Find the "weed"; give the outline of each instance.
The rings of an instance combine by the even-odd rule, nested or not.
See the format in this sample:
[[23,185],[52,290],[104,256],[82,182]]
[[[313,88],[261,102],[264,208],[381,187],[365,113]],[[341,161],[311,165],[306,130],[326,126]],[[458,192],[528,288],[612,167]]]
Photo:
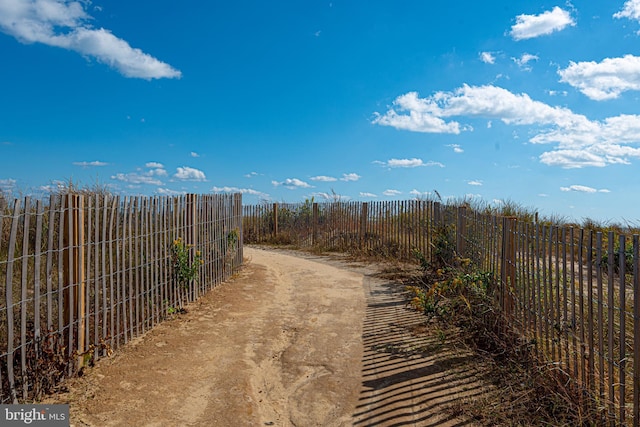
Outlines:
[[171,248],[171,260],[173,268],[173,275],[176,285],[185,288],[187,288],[192,281],[197,281],[199,269],[204,262],[202,259],[201,252],[196,250],[193,254],[191,252],[193,245],[185,243],[181,237],[179,237],[173,241]]
[[236,249],[239,241],[239,232],[238,228],[234,228],[234,229],[227,233],[227,248],[230,250],[234,250]]
[[[633,246],[632,242],[628,242],[625,246],[624,250],[625,251],[620,251],[620,244],[616,240],[615,245],[613,253],[613,274],[620,274],[620,264],[621,252],[624,259],[624,263],[626,272],[632,272],[634,267],[634,255]],[[604,251],[601,260],[601,266],[608,274],[609,262],[609,255],[608,251]]]
[[172,316],[179,314],[186,314],[187,312],[186,308],[170,306],[167,308],[167,315]]
[[437,269],[451,266],[456,257],[455,230],[452,225],[442,225],[434,228],[435,237],[432,246],[434,264],[433,267]]
[[409,305],[429,316],[435,327],[435,335],[442,343],[448,338],[444,330],[458,330],[460,338],[479,355],[484,355],[485,363],[491,366],[489,379],[497,386],[489,401],[481,400],[471,401],[453,408],[453,412],[463,414],[489,425],[511,425],[512,420],[527,419],[534,425],[597,425],[601,420],[596,406],[590,397],[585,397],[584,391],[572,388],[563,376],[537,359],[530,343],[508,327],[499,309],[495,307],[493,293],[495,279],[492,273],[481,271],[470,259],[460,257],[454,250],[455,235],[448,228],[437,228],[433,248],[434,262],[430,264],[422,253],[414,251],[415,256],[421,266],[422,274],[414,283],[405,287],[410,297]]

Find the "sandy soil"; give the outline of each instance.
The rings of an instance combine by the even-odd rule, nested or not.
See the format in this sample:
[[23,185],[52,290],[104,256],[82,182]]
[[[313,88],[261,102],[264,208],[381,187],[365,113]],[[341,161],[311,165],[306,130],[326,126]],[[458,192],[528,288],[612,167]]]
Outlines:
[[473,362],[473,355],[445,347],[430,334],[424,335],[424,317],[408,309],[397,284],[375,277],[376,268],[313,256],[250,248],[244,248],[248,263],[238,275],[187,308],[188,312],[158,326],[110,358],[101,360],[82,377],[68,381],[68,392],[54,397],[53,401],[70,403],[71,424],[75,426],[274,426],[454,426],[473,425],[470,421],[456,418],[449,409],[487,391]]

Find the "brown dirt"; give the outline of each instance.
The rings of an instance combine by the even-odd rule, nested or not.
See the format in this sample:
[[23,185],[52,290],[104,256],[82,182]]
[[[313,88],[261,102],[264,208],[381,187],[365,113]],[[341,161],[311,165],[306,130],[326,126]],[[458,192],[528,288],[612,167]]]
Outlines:
[[72,426],[386,426],[453,426],[474,425],[471,421],[457,418],[452,410],[475,396],[486,394],[488,390],[470,353],[447,345],[446,339],[426,332],[425,318],[407,307],[398,283],[376,277],[376,267],[315,256],[245,247],[246,265],[236,277],[221,285],[187,308],[189,312],[161,324],[110,358],[101,360],[82,377],[67,381],[68,392],[53,397],[50,401],[70,404]]

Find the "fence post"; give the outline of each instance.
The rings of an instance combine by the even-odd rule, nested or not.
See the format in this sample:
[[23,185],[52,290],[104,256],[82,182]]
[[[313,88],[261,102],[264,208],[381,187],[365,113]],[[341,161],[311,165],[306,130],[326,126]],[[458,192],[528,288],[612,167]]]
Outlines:
[[[64,214],[64,223],[67,229],[64,235],[64,248],[63,253],[64,265],[63,269],[64,279],[67,289],[64,295],[63,318],[68,329],[69,355],[74,351],[73,341],[74,323],[78,319],[77,340],[75,347],[79,355],[84,350],[85,342],[85,325],[86,321],[85,314],[85,292],[86,288],[84,262],[84,198],[80,195],[67,194],[67,208]],[[81,354],[77,359],[78,369],[84,365],[84,359]]]
[[278,233],[278,205],[277,203],[273,203],[273,238],[277,237]]
[[312,206],[312,246],[315,246],[317,244],[318,222],[318,203],[314,202]]
[[236,221],[236,226],[238,230],[238,236],[236,260],[236,266],[242,264],[243,260],[243,253],[244,245],[243,247],[244,237],[243,212],[242,197],[242,193],[236,193],[234,196],[235,212],[235,216],[234,221]]
[[515,243],[516,217],[503,217],[503,226],[501,266],[501,293],[500,298],[505,317],[507,322],[511,320],[514,304],[512,291],[515,286],[516,272],[515,261]]
[[457,214],[456,237],[456,251],[459,257],[463,258],[465,253],[465,247],[466,225],[466,207],[462,206],[457,208]]
[[368,204],[367,202],[363,202],[361,206],[361,212],[359,232],[359,243],[361,247],[362,245],[365,240],[365,236],[367,228],[368,216]]
[[441,203],[437,202],[434,202],[433,205],[434,216],[433,214],[434,222],[434,227],[438,227],[442,225],[442,218]]
[[[189,264],[192,265],[194,261],[194,252],[197,248],[198,241],[198,196],[195,194],[187,194],[185,198],[185,219],[184,223],[185,227],[185,243],[189,249],[193,247],[194,251],[188,250],[189,256]],[[187,302],[190,302],[194,300],[198,297],[198,289],[192,281],[188,286],[187,292],[188,296]]]
[[[7,377],[11,399],[12,404],[18,404],[17,392],[15,385],[14,360],[14,327],[13,292],[13,268],[15,260],[14,257],[20,212],[20,201],[14,200],[13,214],[11,217],[7,256],[8,260],[6,271],[5,293],[7,312],[6,310],[7,354]],[[3,219],[0,215],[0,226]],[[0,394],[4,390],[0,390]]]
[[198,196],[195,194],[186,194],[186,217],[185,222],[186,234],[185,239],[187,244],[191,245],[196,246],[198,242],[197,241],[198,236],[197,229],[198,218],[197,217],[197,202]]

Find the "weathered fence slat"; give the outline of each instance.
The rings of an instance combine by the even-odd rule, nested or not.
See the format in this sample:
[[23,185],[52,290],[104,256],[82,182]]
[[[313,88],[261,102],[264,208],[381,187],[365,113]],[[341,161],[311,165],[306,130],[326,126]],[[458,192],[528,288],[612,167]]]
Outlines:
[[590,391],[595,394],[596,387],[595,380],[596,376],[595,369],[595,342],[594,307],[594,300],[593,293],[594,289],[593,280],[593,273],[594,232],[590,230],[587,251],[587,267],[588,277],[587,281],[588,285],[588,293],[587,297],[588,305],[588,314],[587,318],[588,324],[588,346],[589,350],[588,371]]
[[[123,238],[114,242],[116,250],[115,251],[116,256],[115,293],[116,328],[115,345],[120,348],[121,339],[126,339],[124,335],[124,331],[126,328],[123,324],[123,308],[124,300],[123,296],[124,290],[123,291],[124,285],[122,277],[125,273],[124,263],[122,261],[122,247],[124,244],[124,240],[125,230],[122,228],[124,224],[119,214],[116,220],[116,236],[123,236]],[[123,206],[123,215],[126,215],[126,197]]]
[[[0,202],[0,247],[3,247],[4,241],[3,243],[4,232],[3,232],[5,220],[5,211],[6,207],[2,205],[5,203]],[[0,370],[0,390],[2,389],[3,381],[3,373],[1,368]],[[5,304],[6,302],[6,291],[8,288],[5,281]],[[0,341],[0,353],[4,347]],[[8,310],[8,306],[3,309],[6,313]],[[0,315],[2,312],[2,307],[0,307]],[[0,276],[0,282],[2,279]],[[0,403],[2,400],[0,398]],[[9,327],[9,324],[6,326]],[[8,349],[7,352],[8,354]]]
[[[93,205],[93,209],[88,212],[94,212],[95,223],[93,222],[93,227],[94,239],[93,244],[94,250],[93,265],[94,269],[93,286],[94,299],[93,304],[92,311],[87,313],[88,317],[92,312],[96,314],[93,318],[93,341],[94,347],[93,356],[96,360],[99,356],[100,330],[100,320],[101,316],[100,303],[100,280],[104,275],[104,270],[101,270],[100,255],[100,197],[99,195],[95,195]],[[89,218],[90,225],[92,222]]]
[[580,350],[581,372],[580,376],[581,380],[581,384],[588,389],[587,366],[588,353],[585,329],[585,314],[584,310],[585,300],[584,289],[585,285],[584,280],[584,251],[583,251],[585,243],[584,238],[584,229],[580,229],[578,239],[578,283],[580,332],[581,352]]
[[607,284],[607,309],[608,343],[606,351],[601,350],[606,356],[608,363],[607,373],[606,377],[608,381],[608,389],[609,415],[610,419],[615,419],[614,411],[615,391],[615,379],[614,360],[615,356],[614,345],[614,319],[615,315],[614,306],[615,286],[614,277],[615,243],[614,232],[608,231]]
[[570,299],[571,313],[570,318],[565,314],[565,320],[567,323],[567,328],[571,330],[571,355],[572,357],[570,363],[572,367],[572,374],[575,379],[579,380],[578,350],[577,341],[577,322],[576,307],[577,301],[576,288],[575,257],[576,253],[575,248],[575,243],[574,228],[570,227],[569,231],[570,251],[569,264],[570,262]]
[[619,304],[620,309],[619,318],[619,363],[619,406],[620,410],[618,419],[621,425],[624,425],[626,421],[626,410],[625,406],[626,396],[626,361],[627,357],[626,350],[626,264],[626,241],[624,235],[619,235],[619,293],[620,291]]
[[21,261],[21,289],[20,312],[21,313],[20,328],[21,381],[22,385],[22,399],[27,399],[28,385],[26,380],[27,338],[27,326],[28,296],[27,292],[28,282],[29,246],[30,222],[30,218],[31,202],[29,197],[26,197],[24,201],[22,228],[22,253],[20,257]]
[[46,270],[45,269],[46,279],[46,295],[47,317],[47,321],[46,325],[48,334],[54,329],[53,318],[53,282],[54,274],[53,270],[54,238],[56,215],[56,211],[54,207],[56,204],[56,199],[54,195],[51,195],[49,199],[49,204],[47,210],[48,215],[47,228],[48,228],[47,239]]
[[536,297],[535,302],[536,303],[534,320],[535,338],[535,346],[538,358],[542,357],[544,349],[543,346],[543,312],[542,308],[543,302],[543,295],[541,267],[541,260],[545,258],[542,254],[544,246],[543,238],[544,232],[540,224],[536,222],[535,226],[534,249],[534,267],[533,265],[535,280],[535,293]]
[[41,200],[37,200],[36,205],[36,225],[34,247],[34,277],[33,281],[34,297],[34,329],[33,334],[35,354],[39,354],[40,348],[39,349],[41,333],[41,263],[42,253],[41,248],[42,242],[43,208]]
[[86,239],[85,247],[80,249],[86,253],[84,268],[86,272],[86,281],[84,287],[84,293],[83,298],[85,302],[84,308],[81,312],[81,318],[84,319],[84,335],[85,339],[83,345],[77,349],[82,356],[79,362],[80,366],[84,366],[85,360],[85,356],[88,351],[89,343],[93,341],[91,334],[91,326],[94,320],[89,316],[94,310],[93,306],[95,302],[95,298],[92,302],[91,295],[95,280],[95,266],[97,263],[92,258],[92,253],[95,254],[95,244],[93,230],[93,198],[88,197],[86,200],[86,213],[85,217],[86,223],[82,224],[83,229],[87,228],[85,233]]
[[597,322],[598,346],[597,350],[598,358],[598,364],[599,394],[601,402],[606,402],[605,377],[605,364],[604,341],[604,335],[603,333],[605,329],[604,314],[604,292],[602,268],[602,254],[603,236],[601,232],[596,233],[596,271],[597,275],[596,279],[597,293]]
[[640,236],[634,234],[633,239],[633,328],[634,334],[633,339],[633,422],[636,427],[640,424]]
[[15,346],[14,339],[14,314],[13,291],[13,269],[15,250],[18,229],[20,204],[17,200],[14,205],[14,210],[11,219],[11,226],[8,244],[6,282],[5,294],[6,298],[7,320],[7,365],[8,377],[11,399],[14,404],[18,402],[15,386],[14,359],[14,350]]

